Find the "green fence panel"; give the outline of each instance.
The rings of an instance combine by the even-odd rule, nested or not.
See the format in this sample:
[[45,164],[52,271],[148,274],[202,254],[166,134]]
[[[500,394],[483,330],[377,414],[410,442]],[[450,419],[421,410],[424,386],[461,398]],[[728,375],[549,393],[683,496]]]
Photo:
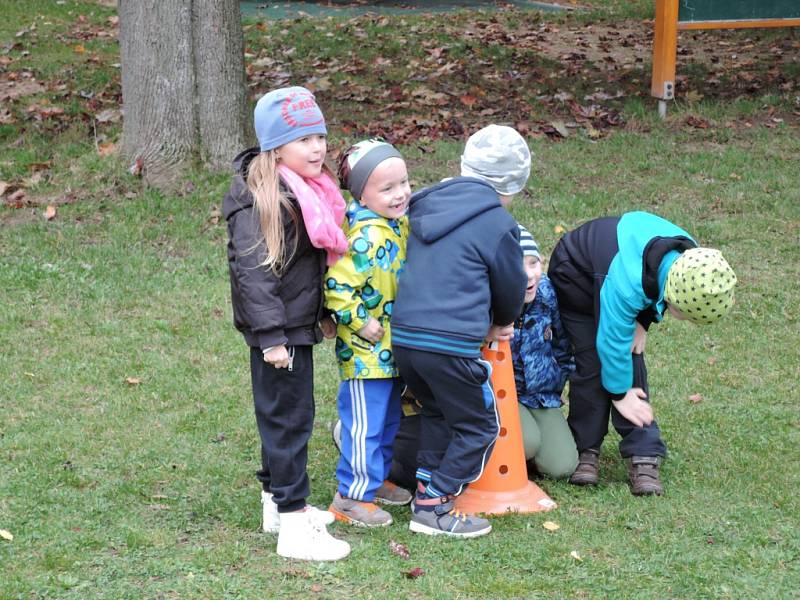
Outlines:
[[712,21],[773,19],[795,19],[800,18],[800,0],[680,0],[679,11],[679,22],[705,22]]

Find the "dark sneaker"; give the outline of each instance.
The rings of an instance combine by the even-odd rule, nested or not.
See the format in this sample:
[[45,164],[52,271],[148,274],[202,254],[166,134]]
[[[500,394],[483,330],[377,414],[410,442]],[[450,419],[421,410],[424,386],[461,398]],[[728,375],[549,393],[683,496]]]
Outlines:
[[625,459],[630,483],[631,493],[636,496],[653,495],[662,495],[664,490],[659,475],[659,468],[661,461],[661,457],[657,456],[633,456]]
[[445,496],[443,497],[423,500],[418,497],[412,503],[411,508],[412,514],[409,526],[410,531],[430,535],[445,535],[462,538],[469,538],[481,536],[489,533],[492,528],[488,520],[475,516],[462,513],[454,508],[454,496]]
[[395,505],[399,506],[409,504],[412,499],[412,494],[407,490],[398,486],[390,481],[385,480],[375,493],[375,501],[387,505]]
[[578,465],[569,480],[570,484],[583,486],[592,485],[597,485],[599,477],[599,451],[595,449],[587,449],[580,452],[579,457]]
[[390,514],[379,507],[375,503],[360,501],[342,496],[337,491],[328,511],[333,514],[336,520],[353,525],[363,527],[383,527],[392,524],[392,518]]

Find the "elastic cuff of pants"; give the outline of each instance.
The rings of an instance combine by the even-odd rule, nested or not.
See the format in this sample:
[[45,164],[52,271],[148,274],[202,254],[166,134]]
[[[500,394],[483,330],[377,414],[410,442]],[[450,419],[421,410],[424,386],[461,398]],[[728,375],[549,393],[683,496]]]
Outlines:
[[288,504],[282,505],[278,505],[277,508],[278,513],[285,513],[298,511],[302,509],[306,506],[306,502],[304,498],[300,500],[294,501]]
[[443,492],[442,492],[436,488],[429,482],[425,489],[426,495],[430,497],[435,498],[441,497],[447,495]]

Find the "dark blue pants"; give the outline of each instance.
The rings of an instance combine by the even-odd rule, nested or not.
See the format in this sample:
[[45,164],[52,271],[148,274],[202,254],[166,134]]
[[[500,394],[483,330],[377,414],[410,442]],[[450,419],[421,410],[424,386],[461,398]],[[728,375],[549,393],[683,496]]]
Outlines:
[[460,494],[465,486],[480,476],[488,459],[499,431],[499,423],[494,396],[489,380],[490,366],[481,359],[464,358],[395,346],[393,350],[396,363],[404,380],[421,405],[420,434],[420,447],[417,457],[418,466],[430,474],[430,486],[441,494]]
[[257,476],[265,491],[272,493],[279,512],[290,512],[303,508],[310,493],[309,479],[306,471],[308,443],[313,427],[315,411],[313,392],[313,363],[312,346],[295,346],[292,370],[275,368],[264,362],[261,349],[251,347],[250,365],[256,419],[261,440],[262,469],[258,471]]
[[[655,420],[649,426],[638,427],[626,419],[613,407],[610,395],[602,385],[600,373],[601,364],[596,349],[597,328],[594,315],[561,310],[561,320],[572,344],[576,363],[576,370],[569,380],[569,410],[568,423],[575,439],[578,451],[589,449],[599,449],[608,430],[609,413],[613,425],[622,438],[619,449],[623,459],[632,456],[666,456],[666,447],[661,438],[660,430]],[[634,376],[633,387],[641,387],[649,395],[646,366],[643,355],[632,354]]]

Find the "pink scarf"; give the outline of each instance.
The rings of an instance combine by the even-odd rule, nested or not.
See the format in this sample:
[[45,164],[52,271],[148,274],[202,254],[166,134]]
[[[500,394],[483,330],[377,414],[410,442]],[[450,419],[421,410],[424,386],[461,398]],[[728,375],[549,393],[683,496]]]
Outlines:
[[305,226],[313,247],[327,250],[327,265],[331,266],[347,252],[348,242],[341,228],[345,213],[346,203],[334,181],[324,171],[318,178],[304,178],[280,163],[278,169],[281,177],[294,194],[300,206]]

